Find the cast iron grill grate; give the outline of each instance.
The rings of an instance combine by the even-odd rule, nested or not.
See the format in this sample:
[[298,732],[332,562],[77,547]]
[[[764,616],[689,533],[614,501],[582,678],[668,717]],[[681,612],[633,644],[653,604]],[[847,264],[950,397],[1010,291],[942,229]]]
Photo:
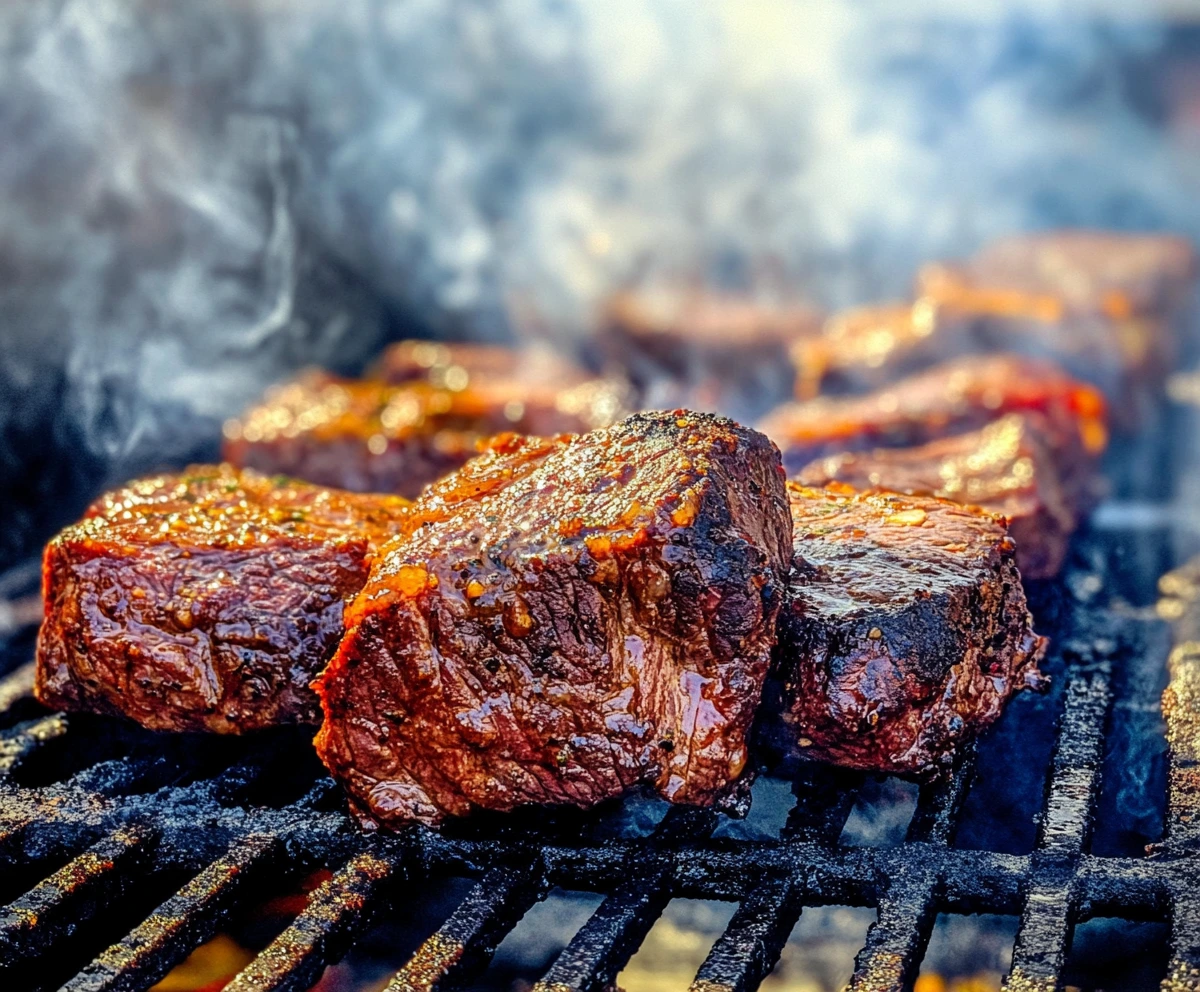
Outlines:
[[[146,990],[197,947],[217,934],[265,882],[325,868],[331,874],[287,927],[226,987],[233,992],[307,989],[360,939],[406,886],[419,892],[456,875],[476,880],[463,901],[391,979],[387,990],[444,990],[469,984],[487,967],[493,950],[534,904],[554,887],[603,893],[601,904],[539,979],[537,992],[595,991],[610,985],[673,897],[731,900],[739,906],[696,974],[693,992],[752,992],[772,968],[805,906],[873,906],[878,914],[856,959],[852,990],[911,988],[939,912],[1019,915],[1008,990],[1058,989],[1075,924],[1097,917],[1166,921],[1171,931],[1170,959],[1163,989],[1200,989],[1200,644],[1187,642],[1172,653],[1165,711],[1169,757],[1162,838],[1146,856],[1102,856],[1092,850],[1093,820],[1103,801],[1101,776],[1115,712],[1157,703],[1128,697],[1140,673],[1161,671],[1168,653],[1161,626],[1093,593],[1121,585],[1108,553],[1121,539],[1110,531],[1079,542],[1074,573],[1042,593],[1037,625],[1053,639],[1053,744],[1028,772],[1045,781],[1032,850],[1017,854],[954,842],[972,797],[988,796],[979,779],[996,778],[995,748],[1012,748],[1011,736],[989,735],[943,781],[921,787],[906,836],[892,846],[855,847],[842,838],[862,777],[817,766],[795,772],[787,822],[767,840],[718,830],[723,817],[710,811],[674,807],[640,836],[612,826],[613,811],[483,817],[436,832],[418,828],[396,835],[364,834],[346,818],[339,790],[314,760],[306,731],[281,731],[243,739],[156,735],[107,718],[46,713],[31,701],[31,665],[0,678],[0,906],[0,989]],[[1003,754],[1000,765],[1030,763],[1026,753]]]
[[1108,716],[1114,701],[1114,668],[1147,648],[1128,619],[1072,602],[1061,619],[1057,676],[1064,684],[1035,850],[1025,856],[957,848],[952,843],[973,778],[973,750],[946,781],[922,787],[905,840],[893,847],[852,847],[839,842],[858,779],[821,767],[800,772],[793,787],[797,801],[777,839],[761,841],[712,836],[720,818],[709,810],[671,809],[648,837],[607,836],[593,816],[488,819],[439,834],[419,828],[397,836],[364,835],[345,818],[336,786],[311,765],[303,734],[281,733],[243,741],[164,738],[96,717],[28,714],[29,667],[20,668],[0,683],[0,720],[11,724],[0,736],[0,848],[13,899],[0,913],[0,965],[10,976],[7,988],[37,988],[48,962],[70,961],[79,931],[166,877],[191,877],[61,986],[73,992],[146,989],[221,927],[257,876],[323,865],[333,872],[287,929],[227,987],[235,992],[306,989],[353,944],[399,884],[451,873],[479,879],[462,903],[392,979],[389,990],[446,989],[464,983],[485,966],[495,945],[552,886],[599,891],[606,898],[542,977],[538,990],[594,990],[609,985],[673,896],[734,900],[740,905],[694,978],[696,992],[753,990],[772,967],[804,906],[850,904],[876,907],[878,915],[856,960],[852,989],[893,989],[911,985],[939,911],[1021,914],[1008,989],[1055,989],[1075,923],[1094,916],[1164,919],[1171,924],[1172,954],[1164,989],[1200,989],[1200,650],[1173,653],[1167,732],[1171,750],[1165,837],[1148,858],[1098,857],[1088,852]]

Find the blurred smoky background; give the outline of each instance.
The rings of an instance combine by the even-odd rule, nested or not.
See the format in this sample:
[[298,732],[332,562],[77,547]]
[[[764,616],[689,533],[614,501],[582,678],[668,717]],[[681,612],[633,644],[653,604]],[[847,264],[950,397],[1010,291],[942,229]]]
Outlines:
[[897,3],[629,0],[213,0],[195,5],[143,0],[31,0],[0,7],[0,567],[25,558],[102,486],[156,466],[214,457],[219,426],[270,382],[309,362],[352,373],[387,340],[406,335],[502,340],[535,334],[577,351],[594,331],[596,306],[616,287],[671,279],[832,306],[904,293],[919,261],[965,253],[993,234],[1059,225],[1200,231],[1200,4]]

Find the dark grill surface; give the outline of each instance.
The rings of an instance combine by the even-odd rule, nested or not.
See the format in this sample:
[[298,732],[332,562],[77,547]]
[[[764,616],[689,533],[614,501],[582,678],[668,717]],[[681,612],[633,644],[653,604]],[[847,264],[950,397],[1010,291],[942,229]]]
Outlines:
[[[440,833],[418,828],[393,836],[362,834],[345,816],[339,791],[316,764],[305,732],[280,731],[244,739],[154,735],[114,720],[40,712],[29,698],[31,668],[19,667],[0,683],[0,857],[0,989],[134,990],[147,988],[225,926],[239,906],[283,880],[322,868],[332,872],[286,929],[227,987],[234,992],[307,989],[399,898],[417,899],[452,876],[475,878],[476,885],[387,985],[390,991],[466,986],[487,966],[492,949],[551,887],[602,892],[604,901],[539,979],[538,990],[599,989],[611,984],[672,897],[735,900],[739,907],[695,976],[694,990],[752,990],[771,969],[804,907],[827,905],[875,906],[878,915],[856,960],[851,989],[900,989],[912,984],[939,912],[1020,915],[1008,989],[1058,988],[1074,926],[1095,917],[1166,921],[1172,937],[1165,989],[1200,989],[1200,716],[1200,646],[1171,653],[1170,759],[1162,829],[1094,849],[1096,809],[1124,815],[1107,776],[1124,774],[1153,790],[1151,763],[1112,744],[1158,703],[1154,675],[1166,664],[1169,647],[1165,625],[1103,590],[1119,589],[1123,578],[1110,562],[1122,536],[1108,532],[1082,536],[1067,580],[1032,592],[1041,629],[1054,637],[1051,697],[1023,697],[946,781],[922,788],[904,841],[890,846],[850,846],[841,839],[862,777],[817,767],[794,773],[795,805],[773,840],[751,839],[712,811],[672,808],[647,830],[631,829],[628,809],[613,804],[588,814],[538,811],[452,824]],[[1021,814],[1001,811],[1024,777],[1045,783],[1032,850],[1020,848]],[[967,843],[990,836],[992,851]]]

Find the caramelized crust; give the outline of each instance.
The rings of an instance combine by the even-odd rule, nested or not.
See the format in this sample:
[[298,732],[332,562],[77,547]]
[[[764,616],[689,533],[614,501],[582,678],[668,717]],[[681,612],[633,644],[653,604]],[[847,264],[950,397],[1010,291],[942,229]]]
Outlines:
[[860,491],[889,491],[909,495],[934,496],[981,507],[1004,517],[1017,548],[1017,558],[1022,576],[1027,579],[1049,578],[1060,570],[1077,519],[1065,496],[1052,460],[1042,440],[1045,431],[1036,426],[1037,414],[1011,414],[979,430],[910,448],[882,449],[861,453],[846,453],[815,460],[796,474],[798,483],[819,487],[838,482]]
[[612,421],[621,411],[623,396],[618,387],[604,380],[589,380],[565,389],[499,380],[442,387],[420,380],[397,386],[374,380],[346,380],[315,372],[269,392],[263,403],[225,425],[224,457],[233,464],[269,473],[281,473],[356,492],[393,492],[410,497],[468,460],[488,436],[511,430],[540,433],[585,431]]
[[1137,422],[1136,406],[1145,406],[1146,393],[1156,391],[1161,378],[1174,364],[1181,321],[1191,308],[1197,271],[1196,253],[1188,242],[1178,237],[1075,231],[1004,237],[961,264],[938,263],[925,266],[918,275],[917,292],[937,312],[939,325],[964,328],[981,348],[1000,348],[1050,356],[1081,377],[1102,387],[1114,401],[1114,408],[1128,427]]
[[955,746],[994,721],[1013,692],[1042,683],[1037,669],[1046,641],[1033,634],[1010,540],[1001,521],[982,511],[940,499],[813,489],[789,483],[795,555],[760,731],[768,750],[866,770],[928,776],[951,762]]
[[591,805],[645,782],[673,802],[707,804],[727,794],[747,764],[746,736],[765,678],[790,551],[790,523],[778,453],[764,437],[722,418],[679,411],[637,415],[611,428],[576,437],[497,439],[486,452],[428,491],[416,506],[410,533],[387,546],[347,617],[347,636],[319,683],[326,719],[317,739],[318,753],[349,792],[361,820],[396,827],[413,820],[430,823],[479,808],[506,810],[526,803]]
[[356,496],[221,466],[195,466],[182,474],[148,477],[101,497],[81,522],[64,530],[46,547],[43,575],[45,617],[38,644],[36,693],[50,707],[127,716],[152,729],[236,733],[288,722],[317,723],[320,705],[308,684],[330,657],[342,633],[342,606],[363,587],[375,547],[402,530],[409,503],[395,496]]
[[780,406],[758,425],[782,448],[786,469],[793,474],[818,457],[882,447],[909,447],[978,428],[1010,412],[1037,413],[1046,445],[1057,462],[1068,499],[1086,502],[1092,485],[1092,464],[1107,445],[1107,406],[1099,391],[1072,378],[1049,361],[1004,354],[965,357],[936,366],[921,374],[898,381],[885,389],[857,397],[828,397]]

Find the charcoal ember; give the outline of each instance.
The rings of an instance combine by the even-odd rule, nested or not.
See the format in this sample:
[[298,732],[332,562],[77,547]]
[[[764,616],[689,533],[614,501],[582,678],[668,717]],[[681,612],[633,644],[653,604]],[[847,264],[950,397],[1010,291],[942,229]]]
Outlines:
[[908,375],[955,355],[973,350],[971,339],[956,326],[935,321],[936,309],[926,299],[913,303],[902,302],[856,307],[833,314],[824,324],[819,333],[799,335],[791,346],[792,361],[797,371],[796,392],[798,400],[810,399],[821,393],[861,392],[883,387],[899,376]]
[[1043,684],[1038,668],[1046,640],[1034,634],[1015,559],[1015,548],[1001,520],[984,511],[940,499],[810,488],[789,482],[795,556],[758,733],[763,749],[777,760],[794,756],[865,770],[928,777],[949,766],[957,746],[993,722],[1015,691]]
[[194,466],[182,474],[148,477],[102,496],[81,521],[60,533],[45,549],[43,574],[45,613],[37,650],[36,695],[45,706],[126,716],[151,729],[239,733],[284,723],[318,723],[320,706],[309,683],[320,672],[343,634],[343,605],[363,587],[377,546],[401,530],[410,504],[395,496],[366,496],[327,490],[286,479],[273,479],[223,466]]
[[791,551],[790,522],[778,452],[765,437],[721,417],[680,411],[639,415],[586,435],[548,439],[508,436],[427,492],[416,505],[409,535],[388,545],[347,616],[347,636],[318,684],[326,717],[316,743],[321,758],[348,790],[353,810],[365,824],[398,827],[413,820],[431,824],[478,809],[505,810],[532,803],[589,806],[643,783],[676,803],[708,804],[730,796],[747,766],[747,735],[767,671]]
[[270,473],[278,473],[357,492],[389,492],[411,497],[473,457],[484,440],[496,434],[512,431],[546,434],[584,432],[612,422],[621,412],[626,395],[620,384],[603,379],[589,379],[564,387],[490,378],[437,385],[420,379],[396,386],[377,380],[349,380],[314,371],[269,392],[261,403],[225,425],[223,455],[230,463]]
[[918,274],[917,293],[936,312],[939,325],[956,326],[973,336],[980,347],[1019,351],[1053,358],[1083,380],[1099,385],[1112,401],[1114,413],[1122,427],[1137,426],[1178,357],[1180,338],[1192,309],[1197,271],[1196,251],[1186,239],[1163,235],[1142,235],[1080,231],[1059,231],[1039,234],[1012,236],[994,241],[967,262],[928,264]]
[[824,397],[781,405],[757,425],[780,446],[788,472],[793,475],[817,458],[878,448],[910,447],[980,428],[1008,413],[1037,414],[1037,426],[1057,466],[1064,489],[1072,505],[1087,506],[1096,492],[1095,462],[1107,445],[1107,404],[1099,390],[1077,380],[1048,360],[1007,354],[966,356],[941,364],[866,395],[845,397]]
[[1044,579],[1059,573],[1079,515],[1088,509],[1087,505],[1072,506],[1059,478],[1052,456],[1044,441],[1045,432],[1037,414],[1010,414],[980,429],[914,447],[839,454],[815,460],[798,472],[795,481],[814,488],[839,483],[860,491],[889,491],[908,495],[935,496],[983,508],[1006,518],[1009,535],[1015,540],[1020,574],[1027,579]]
[[679,405],[718,412],[751,421],[794,393],[796,378],[789,349],[799,339],[817,334],[821,321],[815,311],[799,306],[771,306],[740,297],[695,293],[684,295],[650,291],[618,294],[609,301],[604,317],[601,344],[610,363],[622,369],[640,393],[644,408],[668,408]]

